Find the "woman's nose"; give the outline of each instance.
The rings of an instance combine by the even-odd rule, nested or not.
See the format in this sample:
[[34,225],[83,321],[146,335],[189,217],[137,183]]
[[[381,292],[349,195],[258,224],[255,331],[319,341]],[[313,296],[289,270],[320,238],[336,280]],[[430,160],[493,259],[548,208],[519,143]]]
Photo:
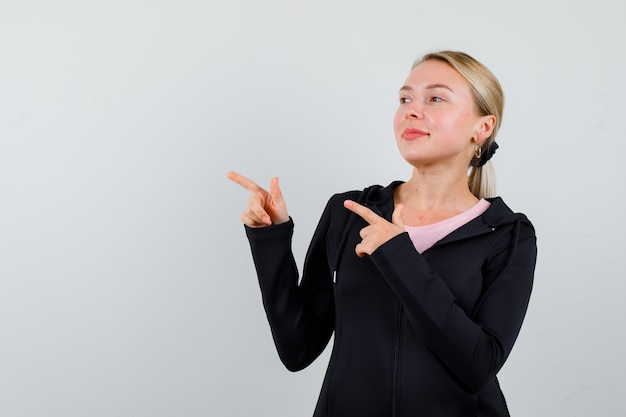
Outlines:
[[416,105],[415,103],[411,103],[406,109],[406,117],[409,118],[422,118],[423,116],[422,110],[420,106]]

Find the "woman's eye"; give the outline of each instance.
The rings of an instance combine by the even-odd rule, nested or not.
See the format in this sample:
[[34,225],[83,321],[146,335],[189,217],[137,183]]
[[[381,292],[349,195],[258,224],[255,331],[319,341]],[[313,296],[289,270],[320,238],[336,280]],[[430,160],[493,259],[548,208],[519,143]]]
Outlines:
[[409,103],[411,101],[410,98],[406,97],[401,97],[400,99],[400,103],[403,104]]
[[434,96],[432,97],[430,97],[429,101],[434,102],[441,102],[444,100],[440,97]]

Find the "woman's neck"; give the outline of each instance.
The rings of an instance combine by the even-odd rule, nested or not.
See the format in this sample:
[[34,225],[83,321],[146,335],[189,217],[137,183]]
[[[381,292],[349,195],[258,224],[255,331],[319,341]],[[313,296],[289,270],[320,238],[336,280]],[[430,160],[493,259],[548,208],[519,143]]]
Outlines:
[[469,187],[466,172],[464,174],[442,171],[438,173],[431,171],[421,171],[414,168],[412,177],[406,182],[397,187],[394,194],[395,204],[404,204],[403,215],[406,225],[416,225],[434,223],[457,215],[473,207],[480,200],[469,191]]

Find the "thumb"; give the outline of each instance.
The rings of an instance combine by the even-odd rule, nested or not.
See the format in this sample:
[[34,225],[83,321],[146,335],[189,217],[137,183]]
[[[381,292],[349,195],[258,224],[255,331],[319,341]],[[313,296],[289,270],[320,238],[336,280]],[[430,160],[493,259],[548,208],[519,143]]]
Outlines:
[[402,217],[402,212],[404,207],[402,204],[398,204],[394,209],[393,213],[392,214],[392,223],[397,226],[401,227],[403,230],[405,226]]
[[286,203],[283,197],[281,189],[280,189],[278,177],[274,177],[270,183],[269,196],[270,194],[270,206],[269,208],[271,211],[272,220],[274,224],[280,224],[289,221],[289,215],[287,210]]
[[281,204],[283,203],[283,197],[282,192],[280,188],[279,181],[278,177],[274,177],[271,181],[269,191],[273,202],[276,204],[276,203]]

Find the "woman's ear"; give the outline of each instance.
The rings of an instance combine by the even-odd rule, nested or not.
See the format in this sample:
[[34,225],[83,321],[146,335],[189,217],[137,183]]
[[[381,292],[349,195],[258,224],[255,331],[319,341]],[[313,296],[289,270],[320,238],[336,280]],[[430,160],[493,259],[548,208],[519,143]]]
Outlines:
[[496,119],[494,115],[486,115],[488,116],[483,116],[478,120],[477,133],[477,142],[482,145],[484,141],[492,135],[496,123]]

